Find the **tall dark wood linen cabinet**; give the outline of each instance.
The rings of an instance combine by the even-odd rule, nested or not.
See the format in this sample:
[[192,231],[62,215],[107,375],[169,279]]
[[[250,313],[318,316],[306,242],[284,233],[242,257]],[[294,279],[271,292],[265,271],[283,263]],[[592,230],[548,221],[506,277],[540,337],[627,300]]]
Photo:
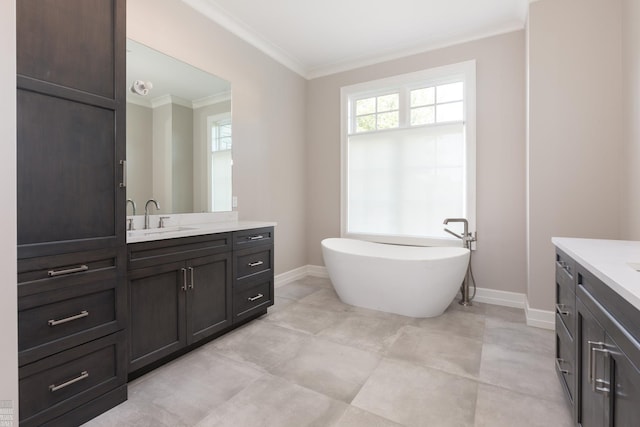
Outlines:
[[126,0],[16,0],[17,32],[17,184],[19,386],[20,426],[50,425],[71,426],[83,423],[126,399],[126,295],[125,174]]

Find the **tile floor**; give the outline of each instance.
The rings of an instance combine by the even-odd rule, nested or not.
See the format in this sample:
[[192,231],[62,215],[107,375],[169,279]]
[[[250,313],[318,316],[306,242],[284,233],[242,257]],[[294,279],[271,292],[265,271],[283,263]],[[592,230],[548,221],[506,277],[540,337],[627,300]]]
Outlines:
[[463,308],[454,302],[442,316],[431,319],[417,319],[352,307],[340,302],[327,279],[308,277],[276,289],[276,302],[266,315],[130,383],[129,400],[86,424],[91,427],[110,426],[191,426],[268,427],[337,426],[343,427],[406,426],[519,426],[571,426],[570,415],[554,371],[554,333],[550,331],[526,327],[522,310],[475,303],[473,307]]

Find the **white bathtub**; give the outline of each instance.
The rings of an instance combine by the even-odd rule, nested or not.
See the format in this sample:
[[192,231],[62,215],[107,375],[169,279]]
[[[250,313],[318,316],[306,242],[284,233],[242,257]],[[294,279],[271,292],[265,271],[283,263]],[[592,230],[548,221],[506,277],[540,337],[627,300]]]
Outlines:
[[329,238],[322,241],[322,250],[325,263],[332,283],[338,295],[343,302],[356,306],[413,317],[433,317],[442,314],[453,300],[461,285],[467,270],[470,254],[468,249],[460,247],[420,247],[392,245],[342,238]]

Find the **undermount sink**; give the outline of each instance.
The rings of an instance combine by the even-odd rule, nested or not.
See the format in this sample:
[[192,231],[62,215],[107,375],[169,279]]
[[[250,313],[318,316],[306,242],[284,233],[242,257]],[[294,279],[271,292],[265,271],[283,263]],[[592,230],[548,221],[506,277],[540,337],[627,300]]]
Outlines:
[[196,227],[177,226],[173,227],[168,227],[152,229],[133,230],[127,231],[127,237],[145,236],[154,235],[158,235],[176,232],[187,231],[196,229]]

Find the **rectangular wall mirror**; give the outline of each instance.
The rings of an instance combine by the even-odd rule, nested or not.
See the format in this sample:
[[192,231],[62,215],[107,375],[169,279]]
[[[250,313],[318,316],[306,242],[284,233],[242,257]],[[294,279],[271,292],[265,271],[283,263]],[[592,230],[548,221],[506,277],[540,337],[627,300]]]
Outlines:
[[[127,39],[127,198],[135,201],[140,215],[147,200],[154,199],[160,204],[160,214],[232,211],[232,148],[231,83],[132,40]],[[131,215],[131,207],[126,214]]]

